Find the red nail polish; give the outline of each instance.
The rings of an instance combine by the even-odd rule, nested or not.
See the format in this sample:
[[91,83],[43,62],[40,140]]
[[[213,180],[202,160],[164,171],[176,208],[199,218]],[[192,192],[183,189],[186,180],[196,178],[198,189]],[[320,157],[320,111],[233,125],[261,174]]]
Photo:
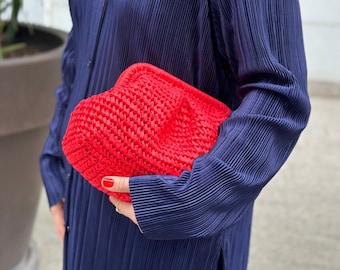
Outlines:
[[102,183],[103,187],[108,188],[112,188],[114,185],[114,180],[107,178],[103,178]]

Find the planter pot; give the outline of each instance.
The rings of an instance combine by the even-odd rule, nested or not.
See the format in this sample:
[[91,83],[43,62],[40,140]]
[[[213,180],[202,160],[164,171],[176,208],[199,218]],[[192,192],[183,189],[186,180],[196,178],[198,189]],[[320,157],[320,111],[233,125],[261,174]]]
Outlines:
[[37,256],[32,246],[31,235],[41,191],[42,185],[39,169],[39,158],[48,130],[48,124],[52,117],[55,103],[54,89],[61,83],[60,75],[61,57],[66,38],[66,33],[49,28],[34,26],[34,36],[30,37],[30,42],[38,44],[43,52],[35,55],[9,59],[0,61],[0,183],[0,215],[1,219],[0,228],[0,270],[9,269],[37,269]]

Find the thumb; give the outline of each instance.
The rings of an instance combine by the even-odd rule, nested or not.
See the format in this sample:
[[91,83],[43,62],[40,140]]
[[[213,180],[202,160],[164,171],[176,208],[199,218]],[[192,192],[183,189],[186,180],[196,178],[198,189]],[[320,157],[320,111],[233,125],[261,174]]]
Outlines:
[[112,176],[106,176],[102,179],[101,183],[102,187],[109,191],[126,193],[130,193],[129,184],[130,177]]

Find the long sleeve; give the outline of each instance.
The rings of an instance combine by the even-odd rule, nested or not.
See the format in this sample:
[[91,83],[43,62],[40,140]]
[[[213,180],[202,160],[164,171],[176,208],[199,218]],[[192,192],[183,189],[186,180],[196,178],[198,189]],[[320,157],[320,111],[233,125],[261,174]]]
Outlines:
[[67,173],[64,169],[63,160],[63,156],[61,146],[61,137],[60,132],[65,111],[67,107],[70,94],[72,87],[74,76],[74,67],[73,36],[71,31],[68,37],[68,40],[63,54],[62,63],[62,83],[56,90],[56,94],[57,102],[55,112],[52,120],[50,124],[50,131],[42,152],[40,159],[40,168],[45,187],[48,197],[49,203],[51,206],[60,201],[64,197],[65,181],[67,178]]
[[244,212],[251,206],[262,189],[277,172],[286,160],[293,149],[301,132],[306,126],[310,112],[310,106],[307,90],[307,76],[299,4],[297,0],[236,0],[224,1],[211,1],[211,10],[214,21],[219,52],[230,66],[238,85],[237,93],[241,103],[233,112],[230,118],[220,125],[218,140],[210,152],[199,157],[194,161],[192,171],[184,171],[179,177],[159,175],[143,176],[135,176],[130,179],[130,190],[138,222],[145,236],[154,239],[178,239],[210,236],[236,224]]

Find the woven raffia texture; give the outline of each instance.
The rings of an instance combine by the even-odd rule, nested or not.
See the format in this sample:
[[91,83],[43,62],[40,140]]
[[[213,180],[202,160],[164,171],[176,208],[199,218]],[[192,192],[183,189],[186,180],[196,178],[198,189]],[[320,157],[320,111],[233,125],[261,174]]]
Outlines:
[[91,97],[80,102],[72,112],[67,130],[62,143],[63,150],[70,164],[86,179],[94,186],[102,191],[125,201],[131,201],[130,194],[109,192],[101,187],[101,179],[105,176],[131,176],[153,174],[166,174],[178,176],[183,170],[190,170],[194,159],[200,155],[209,151],[217,139],[218,127],[231,113],[230,109],[224,104],[164,71],[149,64],[139,63],[131,66],[123,72],[113,88],[103,93]]

